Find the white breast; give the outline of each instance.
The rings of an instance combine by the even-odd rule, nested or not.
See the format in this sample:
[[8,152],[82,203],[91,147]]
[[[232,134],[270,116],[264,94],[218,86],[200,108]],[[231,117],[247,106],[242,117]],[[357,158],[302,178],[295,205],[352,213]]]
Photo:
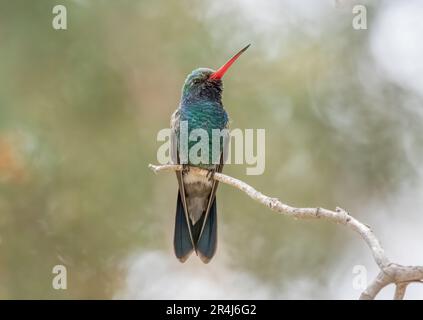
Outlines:
[[206,177],[205,177],[193,174],[189,172],[187,174],[183,175],[183,179],[184,183],[189,184],[198,183],[202,183],[207,185],[211,187],[213,182]]

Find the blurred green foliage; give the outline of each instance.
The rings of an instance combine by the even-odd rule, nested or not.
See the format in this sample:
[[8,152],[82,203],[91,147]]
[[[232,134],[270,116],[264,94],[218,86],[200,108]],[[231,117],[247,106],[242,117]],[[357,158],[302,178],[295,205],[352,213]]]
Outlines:
[[[170,115],[179,103],[180,89],[186,76],[192,69],[202,66],[216,68],[245,43],[253,45],[225,78],[224,103],[232,119],[232,128],[266,128],[266,172],[260,176],[245,176],[245,166],[227,165],[225,172],[243,179],[265,193],[276,196],[293,205],[333,207],[340,204],[359,214],[360,203],[371,197],[385,195],[396,188],[402,176],[414,174],[401,150],[400,131],[416,125],[411,115],[396,112],[403,90],[380,79],[377,89],[368,90],[360,77],[360,63],[370,60],[366,47],[368,33],[355,31],[341,19],[322,22],[323,34],[317,40],[292,29],[282,54],[272,58],[266,57],[266,44],[249,25],[236,20],[230,9],[206,22],[207,2],[182,1],[61,1],[67,6],[68,30],[57,31],[51,27],[52,9],[57,1],[0,1],[0,298],[110,298],[121,285],[125,273],[121,262],[134,252],[150,249],[164,250],[172,255],[172,237],[177,185],[173,175],[153,176],[146,164],[156,162],[157,131],[169,125]],[[283,284],[286,276],[297,277],[306,274],[326,282],[329,276],[323,272],[337,257],[328,253],[343,250],[348,240],[336,227],[325,223],[296,221],[268,213],[263,207],[246,199],[246,195],[222,185],[218,194],[220,250],[228,252],[233,267],[251,271],[266,283]],[[65,292],[51,289],[52,267],[55,263],[69,266],[69,288]],[[370,7],[369,14],[378,8]]]

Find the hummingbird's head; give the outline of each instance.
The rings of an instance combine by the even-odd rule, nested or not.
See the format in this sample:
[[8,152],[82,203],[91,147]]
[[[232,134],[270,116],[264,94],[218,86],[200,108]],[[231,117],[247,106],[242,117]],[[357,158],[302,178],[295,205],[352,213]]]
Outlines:
[[182,92],[182,100],[187,102],[190,101],[204,100],[221,101],[221,97],[223,88],[223,84],[222,79],[225,73],[244,51],[246,51],[250,45],[247,45],[216,71],[208,68],[200,68],[196,69],[189,74],[185,81]]
[[192,71],[187,77],[184,84],[182,94],[183,99],[188,99],[192,101],[197,100],[202,100],[206,99],[213,100],[220,100],[223,87],[222,80],[220,79],[211,79],[210,77],[214,72],[214,70],[207,68],[199,68]]

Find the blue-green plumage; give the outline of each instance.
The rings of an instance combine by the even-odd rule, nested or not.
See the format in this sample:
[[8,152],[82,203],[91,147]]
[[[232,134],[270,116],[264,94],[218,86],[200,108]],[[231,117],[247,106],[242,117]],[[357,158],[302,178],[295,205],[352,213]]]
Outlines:
[[[208,170],[212,173],[216,171],[220,173],[223,167],[225,150],[228,140],[224,129],[228,129],[228,116],[222,104],[222,76],[233,62],[247,49],[248,45],[217,71],[205,68],[195,69],[186,79],[183,87],[180,105],[173,115],[171,121],[172,134],[171,145],[171,155],[173,163],[179,164],[183,163],[188,170],[176,173],[179,186],[175,223],[174,246],[176,256],[183,263],[194,250],[205,264],[210,261],[216,251],[217,239],[217,212],[215,195],[218,184],[213,178],[213,174],[208,177],[199,176],[189,172],[189,166],[197,166]],[[189,156],[189,150],[194,151],[200,140],[189,141],[190,136],[196,129],[201,129],[208,134],[205,142],[208,146],[208,155],[201,157],[201,161],[197,162]],[[213,152],[216,142],[212,135],[223,130],[223,134],[218,139],[217,151]],[[185,127],[187,131],[185,136],[183,133]],[[188,150],[183,149],[184,142]]]
[[[221,102],[222,84],[222,80],[209,81],[207,80],[214,70],[204,68],[200,68],[193,71],[187,78],[183,88],[180,109],[180,121],[186,121],[188,124],[188,137],[195,129],[202,129],[207,132],[208,140],[208,155],[207,160],[200,163],[194,163],[188,158],[188,164],[195,165],[205,168],[213,168],[213,164],[218,164],[220,159],[213,159],[213,155],[212,151],[213,145],[213,129],[217,129],[222,130],[228,127],[228,116]],[[195,140],[188,140],[188,151],[199,142]],[[223,142],[221,138],[219,145],[215,146],[221,153],[223,150]],[[179,131],[178,133],[178,142],[179,140]]]

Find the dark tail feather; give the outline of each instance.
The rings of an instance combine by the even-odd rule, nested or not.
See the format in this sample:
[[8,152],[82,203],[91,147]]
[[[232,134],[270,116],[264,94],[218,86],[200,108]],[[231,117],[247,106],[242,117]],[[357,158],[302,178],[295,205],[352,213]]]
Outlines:
[[176,257],[182,262],[185,262],[193,250],[193,248],[190,236],[186,218],[183,205],[181,198],[180,192],[178,191],[177,205],[176,212],[175,224],[174,241],[174,249]]
[[216,197],[212,204],[201,236],[196,245],[196,250],[199,256],[204,263],[208,263],[211,260],[215,253],[217,245],[217,216],[216,201]]

